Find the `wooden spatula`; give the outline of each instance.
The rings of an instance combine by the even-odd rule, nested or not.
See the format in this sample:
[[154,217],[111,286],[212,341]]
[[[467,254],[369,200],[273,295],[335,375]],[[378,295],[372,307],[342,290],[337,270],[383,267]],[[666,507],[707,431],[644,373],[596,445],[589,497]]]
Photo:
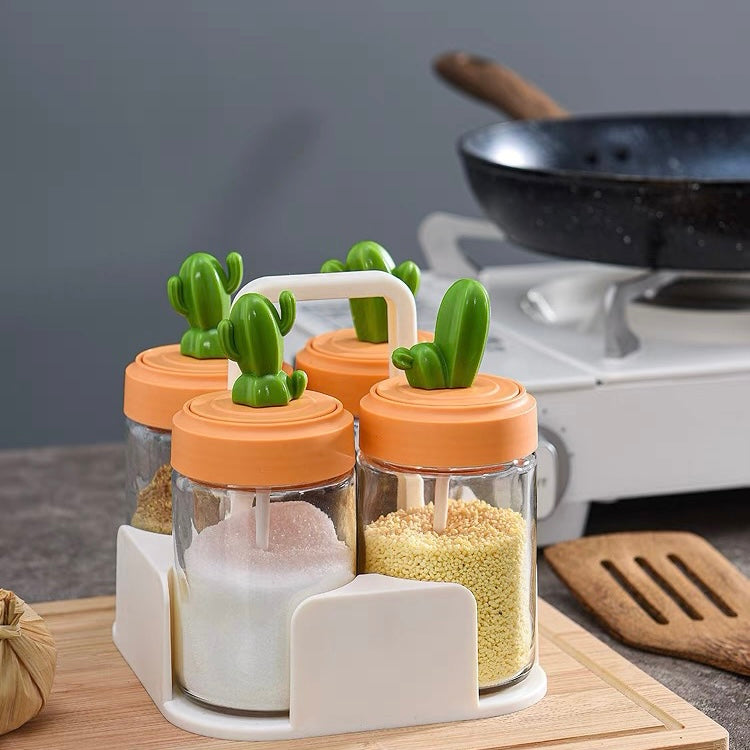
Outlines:
[[634,647],[700,662],[745,675],[750,675],[750,581],[710,544],[697,535],[681,532],[634,532],[593,536],[548,547],[544,554],[553,569],[582,604],[593,613],[614,636]]

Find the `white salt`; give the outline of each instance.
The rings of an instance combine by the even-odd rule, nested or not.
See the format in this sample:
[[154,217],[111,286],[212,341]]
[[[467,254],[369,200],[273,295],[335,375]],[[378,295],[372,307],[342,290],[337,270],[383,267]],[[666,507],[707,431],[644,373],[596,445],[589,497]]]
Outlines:
[[196,536],[184,555],[185,577],[176,585],[177,615],[178,672],[182,685],[193,695],[207,702],[228,708],[257,711],[286,711],[289,707],[289,657],[291,616],[298,605],[309,596],[331,590],[354,579],[353,551],[337,538],[333,522],[324,512],[304,501],[270,503],[270,535],[267,551],[256,547],[255,507],[238,508],[224,520],[205,529]]

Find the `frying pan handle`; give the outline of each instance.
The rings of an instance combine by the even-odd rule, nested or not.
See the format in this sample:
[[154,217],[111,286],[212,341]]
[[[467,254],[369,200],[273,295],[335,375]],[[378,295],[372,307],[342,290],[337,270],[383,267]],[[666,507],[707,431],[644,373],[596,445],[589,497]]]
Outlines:
[[478,268],[463,254],[459,244],[459,239],[502,240],[505,235],[492,223],[485,220],[461,216],[444,212],[435,212],[425,217],[418,229],[418,240],[429,268],[442,275],[456,278],[477,277]]
[[479,100],[492,105],[512,119],[520,120],[531,119],[557,119],[566,117],[570,114],[545,93],[510,69],[502,66],[491,60],[463,52],[450,52],[440,56],[433,61],[433,68],[439,77],[455,87]]

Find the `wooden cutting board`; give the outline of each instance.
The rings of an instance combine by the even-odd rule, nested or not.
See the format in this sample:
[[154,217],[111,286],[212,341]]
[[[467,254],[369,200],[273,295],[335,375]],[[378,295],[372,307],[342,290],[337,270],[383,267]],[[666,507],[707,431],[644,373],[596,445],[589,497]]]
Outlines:
[[379,750],[498,750],[543,748],[547,750],[726,750],[728,744],[726,731],[544,602],[539,603],[541,662],[549,677],[549,693],[539,704],[517,714],[491,719],[281,742],[244,743],[203,738],[175,728],[162,717],[111,642],[114,598],[101,597],[33,605],[48,623],[59,648],[57,676],[48,705],[39,716],[20,729],[0,738],[1,750],[111,750],[143,748],[150,750],[243,750],[322,750],[365,749]]

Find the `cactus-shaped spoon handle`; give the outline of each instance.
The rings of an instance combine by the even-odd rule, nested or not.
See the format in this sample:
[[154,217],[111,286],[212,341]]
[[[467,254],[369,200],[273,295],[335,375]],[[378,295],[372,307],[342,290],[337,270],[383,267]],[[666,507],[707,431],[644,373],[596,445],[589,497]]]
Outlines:
[[296,314],[296,302],[292,292],[284,291],[279,296],[280,314],[266,296],[255,293],[244,294],[235,303],[228,318],[220,321],[218,325],[218,336],[226,356],[239,364],[242,373],[235,382],[232,391],[232,399],[234,403],[255,407],[282,406],[302,396],[307,384],[307,374],[297,369],[290,377],[282,370],[283,358],[283,338],[292,328]]
[[211,254],[199,252],[188,256],[182,264],[178,275],[168,278],[167,289],[170,303],[177,313],[187,318],[190,327],[181,338],[180,351],[183,355],[201,359],[221,358],[225,356],[218,338],[217,327],[220,321],[229,315],[230,297],[240,286],[243,270],[243,260],[237,252],[229,253],[226,260],[228,272],[226,273],[217,259]]
[[434,341],[415,344],[409,349],[401,347],[393,351],[392,360],[396,367],[405,371],[410,386],[425,389],[463,388],[472,385],[482,360],[489,330],[490,303],[486,289],[477,281],[472,279],[460,279],[449,288],[442,299],[437,316]]
[[[404,282],[414,296],[419,288],[420,274],[418,266],[413,262],[408,260],[396,266],[389,253],[380,245],[371,241],[364,241],[356,244],[349,250],[345,262],[333,259],[325,262],[321,268],[322,273],[332,272],[378,270],[392,274]],[[350,307],[354,326],[358,340],[374,343],[380,343],[388,341],[387,308],[384,298],[373,297],[350,300]]]

